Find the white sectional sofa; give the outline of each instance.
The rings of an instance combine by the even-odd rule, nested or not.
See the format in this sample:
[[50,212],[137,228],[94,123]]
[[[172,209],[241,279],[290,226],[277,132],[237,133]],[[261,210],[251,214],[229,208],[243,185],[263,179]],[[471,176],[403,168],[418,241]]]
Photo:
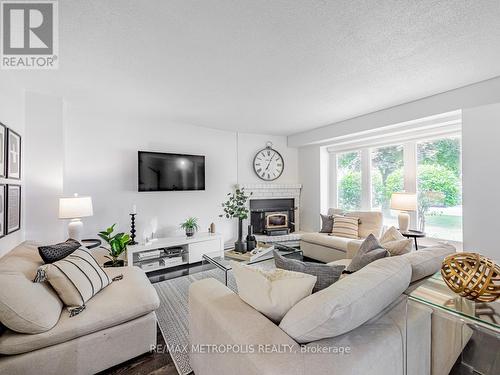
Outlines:
[[[308,374],[353,374],[402,375],[406,365],[408,375],[440,374],[450,370],[450,362],[458,358],[462,346],[453,345],[449,336],[435,335],[433,331],[439,332],[439,319],[430,308],[416,303],[409,303],[407,313],[404,293],[409,283],[413,284],[437,271],[444,257],[456,250],[451,245],[440,245],[404,255],[379,259],[361,270],[338,281],[331,286],[302,300],[287,313],[279,326],[240,299],[238,295],[214,279],[206,279],[191,284],[189,299],[190,319],[190,340],[192,345],[207,345],[241,348],[247,346],[288,347],[293,349],[278,353],[219,351],[197,351],[190,354],[191,365],[197,375],[252,374]],[[330,329],[339,333],[330,337],[311,341],[306,339],[318,334],[318,326],[320,333]],[[350,348],[350,354],[335,354],[331,348]],[[292,338],[287,332],[298,338]]]
[[381,212],[373,211],[355,211],[345,212],[339,209],[331,208],[328,211],[328,215],[344,215],[350,217],[358,217],[360,220],[359,229],[359,239],[352,239],[341,237],[331,235],[327,233],[304,233],[301,238],[300,246],[304,256],[321,261],[326,263],[341,259],[352,258],[359,248],[362,242],[369,234],[374,234],[378,239],[381,235],[383,224],[383,216]]
[[159,299],[155,290],[142,270],[136,267],[123,267],[106,269],[111,277],[122,274],[124,279],[112,283],[87,302],[85,311],[71,318],[48,283],[33,283],[37,268],[44,263],[38,253],[36,246],[24,244],[14,249],[0,260],[0,288],[5,288],[0,293],[0,319],[7,326],[4,314],[22,313],[24,318],[43,316],[56,311],[56,324],[53,328],[35,334],[19,333],[9,329],[0,334],[0,374],[93,374],[150,351],[156,343],[157,332],[155,311],[159,305]]

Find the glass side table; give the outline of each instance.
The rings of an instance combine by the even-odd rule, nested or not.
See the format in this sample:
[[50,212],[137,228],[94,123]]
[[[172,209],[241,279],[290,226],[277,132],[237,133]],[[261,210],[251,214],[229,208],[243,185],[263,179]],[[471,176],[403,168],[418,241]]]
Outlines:
[[452,291],[445,283],[439,272],[426,280],[414,290],[408,293],[408,299],[431,307],[434,311],[447,320],[450,328],[444,332],[450,333],[450,337],[455,337],[457,341],[446,343],[451,346],[455,345],[457,350],[461,351],[460,362],[461,366],[468,369],[466,373],[487,375],[500,374],[500,301],[490,302],[475,302],[462,297]]

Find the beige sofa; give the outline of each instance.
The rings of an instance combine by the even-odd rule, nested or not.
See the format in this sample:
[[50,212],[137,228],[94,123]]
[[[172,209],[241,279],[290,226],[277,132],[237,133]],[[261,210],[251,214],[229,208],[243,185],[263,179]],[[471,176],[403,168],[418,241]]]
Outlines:
[[[326,374],[330,375],[345,374],[402,375],[406,366],[408,375],[440,374],[450,370],[449,362],[458,358],[461,348],[449,344],[433,334],[435,323],[433,310],[418,303],[407,303],[403,292],[381,311],[371,310],[375,304],[380,307],[380,299],[395,295],[395,286],[400,280],[401,273],[410,272],[406,280],[413,283],[436,272],[445,256],[455,251],[452,246],[442,245],[397,257],[384,258],[372,263],[361,270],[340,280],[325,290],[313,294],[293,307],[278,326],[240,299],[238,295],[214,279],[206,279],[191,284],[189,299],[190,319],[190,342],[195,347],[213,348],[210,350],[197,350],[190,353],[191,366],[197,375],[252,374]],[[311,321],[321,324],[326,324],[323,317],[333,304],[335,312],[330,316],[330,327],[353,327],[350,331],[331,337],[301,344],[285,332],[293,318],[297,327],[303,325],[307,328]],[[335,317],[339,300],[345,300],[346,296],[355,300],[344,312],[340,320]],[[350,354],[339,354],[332,350],[350,347]],[[395,258],[403,258],[407,259],[399,268]],[[265,354],[257,348],[269,348]],[[399,275],[394,280],[393,272]],[[433,348],[437,342],[440,346]]]
[[362,242],[369,234],[374,234],[378,239],[381,235],[383,224],[383,216],[381,212],[373,211],[357,211],[345,212],[339,209],[330,208],[327,215],[344,215],[350,217],[358,217],[360,220],[359,229],[359,238],[358,240],[341,237],[332,236],[327,233],[306,233],[302,235],[300,245],[303,252],[304,256],[321,261],[326,263],[341,259],[352,258],[359,248]]
[[[155,310],[159,305],[158,296],[143,271],[135,267],[122,267],[107,270],[112,277],[123,273],[123,279],[114,282],[94,296],[86,305],[86,309],[78,315],[70,318],[67,310],[61,306],[60,317],[55,326],[47,331],[34,334],[18,333],[8,329],[0,335],[0,374],[92,374],[106,369],[149,351],[156,342],[157,335]],[[0,280],[7,282],[14,277],[18,278],[11,286],[16,297],[17,309],[24,304],[26,308],[33,309],[33,314],[43,312],[36,310],[46,306],[48,296],[55,295],[48,283],[32,283],[37,268],[43,263],[34,245],[22,244],[0,259]]]

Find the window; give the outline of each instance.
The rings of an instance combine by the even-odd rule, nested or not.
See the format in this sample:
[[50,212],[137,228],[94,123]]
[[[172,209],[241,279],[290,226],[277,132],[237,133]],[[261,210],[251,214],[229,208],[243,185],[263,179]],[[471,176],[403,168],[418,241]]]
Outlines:
[[393,192],[399,192],[404,190],[404,172],[403,168],[404,164],[403,147],[402,145],[377,148],[371,151],[371,196],[372,200],[371,205],[373,209],[382,211],[384,218],[384,225],[397,226],[397,213],[390,211],[390,199]]
[[361,196],[362,192],[361,183],[361,156],[360,152],[351,152],[337,155],[337,176],[338,182],[337,186],[338,206],[339,207],[346,210],[356,210],[361,208]]
[[461,146],[459,138],[444,138],[435,140],[421,142],[417,143],[418,177],[418,212],[419,228],[427,233],[431,237],[462,241],[462,211],[461,188]]
[[374,145],[360,142],[356,149],[345,149],[339,152],[332,147],[336,163],[335,194],[337,207],[347,210],[380,210],[384,217],[384,226],[398,226],[398,212],[390,209],[391,193],[404,191],[417,193],[418,200],[417,211],[411,213],[411,228],[425,231],[428,237],[458,241],[462,241],[462,220],[461,143],[459,131],[453,130],[446,136],[431,135],[424,138],[420,133],[408,136],[403,140],[393,137],[394,144]]

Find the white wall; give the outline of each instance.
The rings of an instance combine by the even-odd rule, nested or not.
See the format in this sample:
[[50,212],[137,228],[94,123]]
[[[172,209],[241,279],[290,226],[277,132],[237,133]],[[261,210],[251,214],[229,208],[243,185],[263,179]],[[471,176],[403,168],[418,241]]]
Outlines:
[[[125,113],[96,113],[91,109],[70,104],[63,105],[60,99],[31,93],[28,97],[28,131],[31,135],[28,176],[28,213],[30,217],[27,227],[27,238],[47,242],[64,239],[66,231],[66,222],[57,219],[58,198],[76,193],[93,197],[94,216],[83,219],[85,224],[85,237],[95,238],[97,232],[116,222],[121,230],[128,231],[130,220],[129,214],[133,204],[137,206],[137,233],[139,241],[155,229],[157,237],[181,232],[178,225],[189,216],[199,217],[202,231],[206,231],[211,222],[215,222],[218,231],[223,234],[227,243],[234,239],[236,230],[236,221],[217,217],[221,212],[221,204],[235,184],[261,181],[254,174],[252,164],[253,156],[269,139],[285,158],[285,172],[275,183],[298,183],[297,150],[286,147],[286,137],[249,134],[244,134],[200,127],[176,124],[144,117],[131,116]],[[181,192],[137,192],[137,154],[138,150],[206,155],[206,190]]]
[[26,92],[26,107],[25,146],[24,151],[26,205],[29,213],[26,217],[26,238],[49,243],[56,241],[65,235],[64,223],[58,219],[58,198],[63,194],[63,169],[64,155],[63,132],[63,102],[61,98],[36,93]]
[[321,191],[320,187],[321,173],[321,151],[320,147],[313,146],[305,147],[299,149],[298,163],[299,179],[302,185],[301,204],[300,214],[301,222],[301,230],[306,231],[317,231],[319,224],[319,214],[321,211]]
[[463,137],[462,141],[463,155],[463,203],[464,251],[479,252],[500,262],[500,249],[498,237],[496,230],[500,221],[499,217],[500,207],[499,189],[500,185],[500,156],[499,152],[500,132],[500,103],[463,110]]
[[[22,150],[24,150],[25,106],[25,102],[24,91],[18,89],[7,80],[2,80],[0,87],[0,122],[11,128],[22,136]],[[22,208],[21,219],[22,221],[21,230],[15,232],[0,239],[0,257],[24,240],[25,216],[25,194],[23,186],[22,191]],[[7,183],[19,184],[19,180],[8,180],[0,178],[0,184],[9,184]],[[21,168],[21,172],[24,176],[24,160],[22,160]]]

